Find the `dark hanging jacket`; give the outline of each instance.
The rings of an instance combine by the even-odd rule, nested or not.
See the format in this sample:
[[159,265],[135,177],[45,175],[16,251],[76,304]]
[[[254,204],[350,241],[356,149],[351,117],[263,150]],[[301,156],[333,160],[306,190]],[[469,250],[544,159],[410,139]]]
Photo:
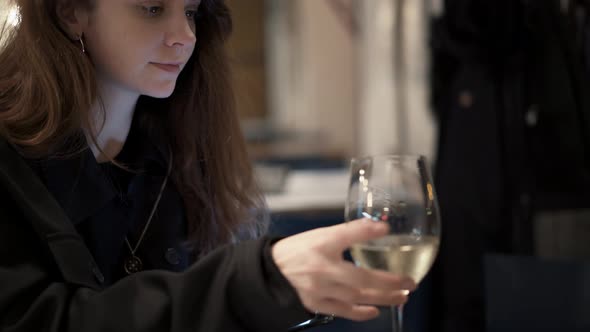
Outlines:
[[590,207],[588,188],[590,184],[590,96],[589,72],[590,20],[580,20],[579,10],[571,10],[577,1],[568,1],[570,8],[562,8],[563,0],[445,0],[445,14],[433,22],[432,30],[433,74],[432,79],[434,110],[440,127],[438,153],[435,173],[444,229],[439,258],[434,268],[434,288],[437,293],[433,306],[435,331],[469,332],[485,330],[484,257],[488,253],[533,254],[533,218],[539,211]]

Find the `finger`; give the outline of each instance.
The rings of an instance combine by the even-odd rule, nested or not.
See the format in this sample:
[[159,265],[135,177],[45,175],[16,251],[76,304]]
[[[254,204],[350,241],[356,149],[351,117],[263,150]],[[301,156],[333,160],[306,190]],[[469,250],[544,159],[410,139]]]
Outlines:
[[326,299],[318,303],[316,310],[320,313],[327,315],[333,315],[355,321],[364,321],[376,318],[379,314],[379,309],[373,306],[361,305],[353,305],[343,302],[335,300],[330,299]]
[[385,291],[374,289],[363,289],[361,292],[361,298],[358,304],[370,305],[381,306],[392,306],[404,304],[408,301],[409,292],[405,290]]
[[412,291],[416,289],[416,284],[411,278],[394,274],[386,271],[366,269],[356,266],[349,262],[343,261],[327,271],[328,275],[327,277],[336,282],[351,287],[356,287],[360,286],[366,288],[380,289],[385,291],[402,290],[407,290]]
[[342,251],[348,248],[355,243],[363,242],[386,235],[389,229],[387,223],[373,221],[369,219],[359,219],[357,220],[340,224],[335,226],[327,227],[326,231],[331,232],[335,241],[332,241],[334,250]]
[[388,290],[353,287],[347,285],[335,284],[325,285],[321,292],[329,295],[325,296],[330,299],[353,305],[367,305],[386,306],[399,305],[407,302],[407,291],[397,290]]

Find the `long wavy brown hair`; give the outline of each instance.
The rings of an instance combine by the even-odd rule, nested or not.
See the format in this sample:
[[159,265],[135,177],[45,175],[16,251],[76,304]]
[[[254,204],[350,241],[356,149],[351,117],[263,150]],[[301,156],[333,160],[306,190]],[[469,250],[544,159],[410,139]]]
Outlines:
[[[182,196],[187,217],[189,240],[199,254],[207,252],[218,246],[243,238],[256,237],[265,231],[264,200],[253,179],[252,170],[236,112],[228,62],[224,45],[231,32],[232,24],[229,10],[222,0],[202,0],[196,19],[197,46],[189,62],[179,77],[175,91],[168,99],[158,99],[142,96],[137,104],[142,110],[141,124],[153,135],[165,139],[174,153],[172,180]],[[94,68],[90,59],[81,52],[78,42],[72,41],[60,27],[56,7],[59,0],[13,0],[20,13],[20,23],[13,28],[2,29],[0,51],[0,136],[19,148],[28,157],[50,157],[66,148],[75,150],[76,134],[90,122],[89,110],[98,97]],[[93,0],[75,0],[91,9]]]

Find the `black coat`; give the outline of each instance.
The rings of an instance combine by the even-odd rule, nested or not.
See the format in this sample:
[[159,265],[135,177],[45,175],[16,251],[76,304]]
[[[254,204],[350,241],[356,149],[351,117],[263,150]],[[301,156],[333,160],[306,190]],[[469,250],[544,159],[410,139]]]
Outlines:
[[443,230],[439,258],[434,268],[436,298],[432,309],[435,314],[433,331],[484,331],[486,323],[484,289],[484,256],[491,253],[533,254],[533,228],[535,215],[545,210],[588,208],[590,177],[590,51],[590,20],[586,19],[584,27],[569,16],[577,16],[579,11],[563,12],[559,0],[445,0],[445,15],[434,22],[432,31],[434,107],[440,128],[436,180],[442,214]]
[[106,287],[104,278],[88,248],[62,209],[35,174],[15,150],[5,140],[0,140],[0,331],[224,331],[281,331],[309,317],[295,292],[274,264],[270,254],[271,239],[261,239],[221,248],[208,255],[181,273],[156,270],[137,273]]

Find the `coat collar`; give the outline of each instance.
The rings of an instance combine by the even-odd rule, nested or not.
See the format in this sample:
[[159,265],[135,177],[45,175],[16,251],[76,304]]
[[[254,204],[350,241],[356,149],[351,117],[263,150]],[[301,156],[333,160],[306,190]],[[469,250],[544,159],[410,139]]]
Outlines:
[[72,234],[76,234],[75,229],[66,214],[22,157],[13,146],[4,139],[0,137],[0,186],[8,192],[14,200],[18,207],[33,224],[36,231],[44,238],[51,234],[63,233]]
[[[15,209],[23,214],[24,220],[29,223],[42,241],[46,242],[63,278],[67,282],[100,290],[105,280],[92,255],[75,228],[75,224],[100,207],[114,194],[114,188],[107,182],[101,180],[105,177],[90,151],[86,151],[75,158],[64,160],[29,162],[18,153],[16,148],[0,136],[0,189],[8,193],[15,205]],[[149,152],[144,155],[145,166],[165,173],[167,161],[164,157],[162,145],[154,144],[137,134],[139,146],[146,147]],[[39,175],[39,171],[35,172],[31,167],[45,169],[45,176],[54,171],[66,176],[62,179],[70,179],[61,184],[57,181],[43,182]],[[71,191],[72,195],[53,195],[50,190],[69,188],[68,185],[76,184]],[[99,198],[91,200],[84,199],[84,194],[89,194]],[[78,171],[81,176],[73,176]],[[98,177],[87,176],[94,174]]]
[[[47,159],[35,161],[28,161],[37,169],[45,183],[46,187],[66,213],[72,223],[76,225],[91,216],[121,194],[119,190],[115,187],[105,171],[110,165],[98,163],[89,148],[77,155],[66,159]],[[116,160],[125,164],[131,169],[156,175],[164,175],[166,170],[167,156],[163,153],[165,144],[160,144],[149,138],[148,134],[137,125],[137,121],[134,121],[127,139],[121,153],[117,156]]]
[[[2,138],[0,138],[0,187],[8,193],[16,206],[15,208],[21,213],[25,220],[15,220],[11,222],[28,222],[40,239],[46,243],[64,280],[69,283],[80,285],[94,289],[101,289],[104,281],[104,277],[98,268],[91,254],[66,214],[33,171],[18,153],[15,148]],[[7,216],[14,218],[18,216]]]

